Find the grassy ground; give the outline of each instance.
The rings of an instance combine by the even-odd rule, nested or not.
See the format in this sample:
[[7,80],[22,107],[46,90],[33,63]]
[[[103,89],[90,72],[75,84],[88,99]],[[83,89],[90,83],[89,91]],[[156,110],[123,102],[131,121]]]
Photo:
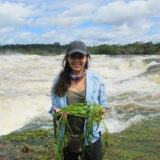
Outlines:
[[[104,160],[159,160],[160,158],[160,117],[156,117],[158,118],[150,119],[146,120],[131,126],[123,132],[114,134],[109,134],[109,146],[104,156]],[[0,160],[55,160],[54,148],[53,137],[53,130],[42,130],[37,129],[33,131],[29,130],[24,131],[14,132],[8,135],[4,136],[0,139]],[[102,139],[103,141],[103,136]]]
[[118,134],[113,134],[109,136],[109,147],[104,159],[115,160],[160,160],[160,127],[159,123],[160,123],[160,117],[152,119],[146,120],[131,126],[131,127],[124,131]]

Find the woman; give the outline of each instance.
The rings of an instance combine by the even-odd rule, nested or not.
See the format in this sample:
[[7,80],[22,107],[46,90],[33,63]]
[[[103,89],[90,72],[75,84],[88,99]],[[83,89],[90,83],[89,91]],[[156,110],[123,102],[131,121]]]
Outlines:
[[[57,112],[62,108],[76,103],[83,102],[87,101],[87,102],[99,104],[104,107],[103,112],[104,114],[107,108],[106,105],[106,91],[103,78],[97,74],[92,72],[88,70],[88,60],[90,57],[86,45],[81,41],[74,41],[70,43],[63,61],[63,69],[59,75],[55,79],[52,86],[51,91],[52,106],[50,112],[52,115]],[[68,121],[74,135],[69,145],[65,147],[63,151],[64,153],[64,160],[78,160],[78,157],[81,153],[81,149],[79,145],[78,141],[75,137],[80,137],[85,131],[85,120],[80,117],[75,117],[62,113],[62,116],[68,117]],[[101,153],[102,145],[100,137],[101,127],[97,128],[95,125],[93,128],[92,144],[92,149],[90,153],[86,152],[84,160],[101,160]],[[85,141],[85,145],[88,145],[87,141]]]

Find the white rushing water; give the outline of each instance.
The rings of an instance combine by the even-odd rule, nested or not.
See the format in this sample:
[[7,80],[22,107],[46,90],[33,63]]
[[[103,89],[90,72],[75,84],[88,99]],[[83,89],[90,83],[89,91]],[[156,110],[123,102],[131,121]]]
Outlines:
[[[112,109],[107,112],[105,121],[110,133],[120,132],[128,127],[132,124],[152,116],[156,116],[160,114],[160,56],[118,56],[92,55],[90,63],[90,70],[97,72],[105,78],[108,106]],[[19,54],[15,55],[0,55],[0,115],[1,119],[0,124],[0,135],[4,135],[16,130],[31,122],[43,124],[46,123],[40,127],[47,127],[47,124],[51,124],[52,118],[50,114],[48,114],[51,104],[50,93],[50,88],[54,77],[58,74],[61,69],[61,63],[64,56],[50,56],[24,55]]]

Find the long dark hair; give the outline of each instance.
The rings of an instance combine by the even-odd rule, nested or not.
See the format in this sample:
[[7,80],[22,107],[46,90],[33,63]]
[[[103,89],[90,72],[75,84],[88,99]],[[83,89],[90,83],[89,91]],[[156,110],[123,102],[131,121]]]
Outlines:
[[[59,78],[55,86],[53,91],[55,95],[58,95],[60,97],[64,96],[68,89],[71,84],[71,79],[69,75],[72,70],[70,66],[69,65],[68,59],[68,55],[65,55],[65,56],[62,62],[62,66],[63,68],[59,75]],[[88,54],[86,55],[87,59],[87,60],[85,64],[84,69],[87,70],[89,66],[88,63],[88,59],[90,59],[90,55]]]

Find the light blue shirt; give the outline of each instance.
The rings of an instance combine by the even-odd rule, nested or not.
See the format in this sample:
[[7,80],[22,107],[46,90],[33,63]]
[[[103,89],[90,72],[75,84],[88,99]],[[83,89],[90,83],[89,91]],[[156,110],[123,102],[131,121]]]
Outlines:
[[[90,103],[94,103],[99,104],[107,109],[106,91],[106,86],[105,88],[104,80],[99,74],[92,72],[88,70],[86,72],[86,101]],[[54,80],[51,89],[51,97],[52,103],[51,110],[48,112],[51,113],[53,116],[54,114],[54,113],[53,109],[56,108],[60,109],[67,106],[66,97],[67,96],[59,97],[59,96],[54,94],[53,89],[54,91],[54,87],[58,79],[58,75]],[[94,125],[92,133],[93,133],[92,139],[92,143],[96,142],[99,138],[99,133],[101,130],[101,124],[97,129],[97,125]],[[84,133],[86,129],[86,124],[84,127]],[[85,141],[86,145],[88,145],[87,141]]]

